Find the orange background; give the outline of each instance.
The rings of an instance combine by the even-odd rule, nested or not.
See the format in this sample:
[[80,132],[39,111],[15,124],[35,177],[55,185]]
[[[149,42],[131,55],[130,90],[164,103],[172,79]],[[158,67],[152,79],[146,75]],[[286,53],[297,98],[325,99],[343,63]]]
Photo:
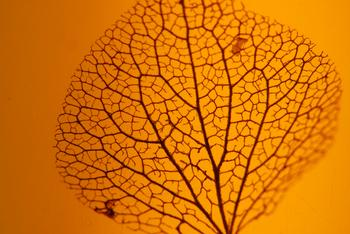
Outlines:
[[[55,170],[54,160],[54,135],[57,116],[72,74],[84,55],[88,52],[90,46],[120,15],[133,4],[133,0],[32,0],[28,1],[12,0],[0,0],[0,176],[0,233],[7,234],[80,234],[128,234],[127,230],[104,217],[95,213],[79,203],[61,181]],[[350,68],[348,58],[350,51],[350,2],[346,0],[292,0],[288,1],[272,0],[245,0],[246,7],[264,15],[268,15],[282,23],[293,27],[309,37],[328,53],[337,66],[343,80],[343,94],[339,130],[335,144],[324,159],[289,191],[273,215],[250,224],[242,234],[326,234],[332,233],[343,234],[350,233],[350,154],[348,146],[350,142],[350,96],[349,92]]]

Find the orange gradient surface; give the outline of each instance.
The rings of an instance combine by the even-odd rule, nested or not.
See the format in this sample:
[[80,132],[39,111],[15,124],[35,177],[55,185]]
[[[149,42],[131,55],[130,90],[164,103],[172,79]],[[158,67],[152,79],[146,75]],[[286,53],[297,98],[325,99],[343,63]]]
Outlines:
[[[0,179],[1,183],[0,204],[0,234],[43,233],[83,233],[90,234],[104,233],[127,234],[132,232],[80,204],[58,175],[55,166],[54,136],[57,117],[72,74],[94,41],[126,10],[133,5],[134,1],[43,1],[35,0],[30,2],[12,1],[0,1],[0,45],[1,51],[0,90],[2,111],[0,117]],[[343,93],[338,133],[334,145],[328,152],[326,157],[290,189],[274,213],[248,225],[242,234],[295,234],[332,233],[345,234],[350,232],[349,216],[350,204],[350,171],[348,167],[350,162],[347,144],[349,138],[350,100],[348,92],[350,72],[347,60],[350,53],[350,18],[348,14],[350,4],[345,0],[325,1],[290,1],[286,4],[276,0],[261,1],[245,0],[246,8],[275,19],[280,23],[290,26],[311,39],[321,49],[327,52],[335,64],[343,81]]]

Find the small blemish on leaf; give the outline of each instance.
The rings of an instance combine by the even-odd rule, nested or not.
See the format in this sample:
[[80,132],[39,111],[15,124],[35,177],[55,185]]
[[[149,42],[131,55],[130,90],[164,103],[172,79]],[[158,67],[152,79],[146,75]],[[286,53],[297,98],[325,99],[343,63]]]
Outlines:
[[236,54],[241,52],[244,48],[244,46],[248,40],[248,39],[240,37],[237,37],[235,43],[234,45],[233,43],[232,50],[233,54]]

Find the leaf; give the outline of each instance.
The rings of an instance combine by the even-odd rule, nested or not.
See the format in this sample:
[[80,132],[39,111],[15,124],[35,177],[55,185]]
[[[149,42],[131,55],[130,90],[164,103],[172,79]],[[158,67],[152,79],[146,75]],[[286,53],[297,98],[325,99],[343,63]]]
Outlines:
[[235,1],[161,0],[148,0],[139,2],[97,41],[83,61],[74,76],[63,106],[63,112],[58,119],[59,125],[56,136],[57,144],[57,168],[67,184],[77,192],[79,199],[97,212],[124,224],[133,230],[148,233],[238,233],[248,224],[261,216],[272,212],[283,193],[298,176],[321,157],[329,147],[335,133],[340,97],[340,81],[334,66],[325,53],[317,51],[314,44],[296,31],[245,9]]

